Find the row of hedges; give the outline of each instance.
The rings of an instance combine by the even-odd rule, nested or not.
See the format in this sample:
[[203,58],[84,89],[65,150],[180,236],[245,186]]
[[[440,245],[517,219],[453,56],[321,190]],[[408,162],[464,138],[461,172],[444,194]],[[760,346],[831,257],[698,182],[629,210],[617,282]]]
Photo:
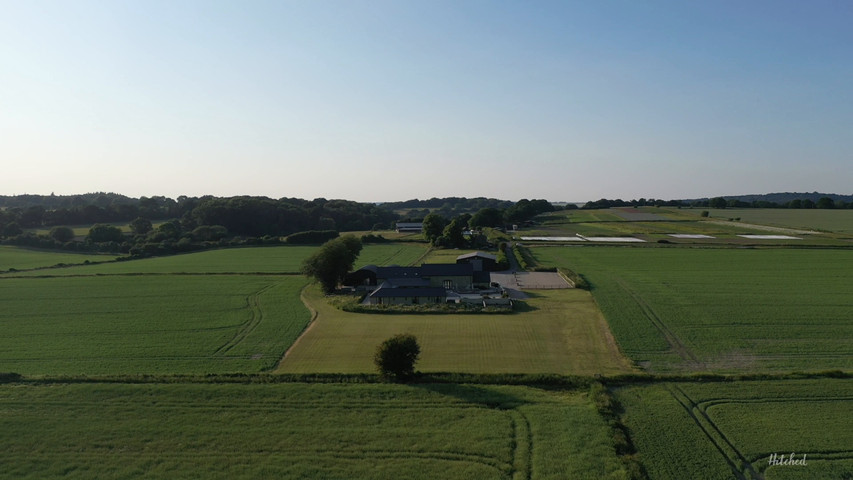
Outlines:
[[507,245],[506,242],[501,242],[499,245],[498,252],[496,256],[496,269],[500,271],[501,270],[507,270],[511,267],[506,253],[506,249]]
[[533,257],[529,250],[525,247],[518,243],[513,244],[513,251],[522,269],[531,271],[535,270],[538,264]]
[[575,272],[567,268],[562,268],[562,267],[557,270],[570,281],[575,288],[590,290],[590,285],[582,275]]

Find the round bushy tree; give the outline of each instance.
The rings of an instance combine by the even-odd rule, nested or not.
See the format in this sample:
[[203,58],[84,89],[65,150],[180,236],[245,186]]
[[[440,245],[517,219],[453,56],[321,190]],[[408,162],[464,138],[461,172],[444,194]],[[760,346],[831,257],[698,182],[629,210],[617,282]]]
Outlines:
[[50,237],[59,242],[64,243],[71,241],[75,236],[74,231],[70,228],[66,226],[58,226],[52,228],[49,233]]
[[339,283],[343,281],[347,274],[352,268],[362,248],[361,240],[352,235],[346,235],[329,241],[324,244],[313,254],[304,260],[302,266],[302,273],[319,281],[324,292],[328,294],[333,292]]
[[380,373],[384,378],[396,381],[406,381],[414,376],[414,366],[420,354],[420,347],[415,336],[410,334],[398,334],[386,340],[377,347],[374,358],[374,362]]

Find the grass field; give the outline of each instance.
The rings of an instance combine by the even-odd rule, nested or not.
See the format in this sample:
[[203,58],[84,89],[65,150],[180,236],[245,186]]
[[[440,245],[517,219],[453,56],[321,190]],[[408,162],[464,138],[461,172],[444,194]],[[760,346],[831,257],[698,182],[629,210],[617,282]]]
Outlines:
[[560,290],[540,291],[527,302],[527,311],[513,314],[423,315],[358,314],[341,311],[329,305],[316,288],[306,289],[306,300],[319,316],[289,353],[277,371],[284,373],[368,373],[376,371],[372,361],[374,350],[383,340],[399,333],[413,333],[423,349],[418,369],[425,372],[516,373],[603,374],[630,372],[629,364],[617,351],[604,321],[588,292],[581,290]]
[[[716,210],[710,209],[712,218],[740,218],[742,222],[768,225],[785,228],[791,228],[853,234],[853,209],[836,210],[832,209],[728,209]],[[695,210],[690,210],[698,216],[701,211]]]
[[584,275],[593,286],[593,293],[623,351],[640,365],[657,372],[708,370],[727,372],[853,369],[853,324],[850,320],[853,296],[850,286],[853,281],[853,250],[783,250],[592,247],[533,247],[532,251],[540,264],[566,266]]
[[[535,217],[538,224],[516,233],[517,236],[634,236],[650,242],[664,241],[668,243],[683,244],[731,245],[850,246],[852,239],[849,234],[853,231],[853,210],[728,209],[711,210],[711,218],[702,218],[700,214],[704,209],[686,209],[642,207],[626,213],[621,209],[586,210],[553,212]],[[737,235],[770,233],[796,235],[796,239],[787,240],[751,239],[742,238]],[[693,239],[672,237],[673,234],[702,234],[712,238]]]
[[[762,382],[657,384],[620,389],[616,395],[625,409],[624,420],[651,478],[660,480],[694,478],[727,480],[733,478],[765,478],[769,480],[790,479],[844,479],[853,477],[853,433],[849,420],[853,414],[853,382],[843,379],[822,379],[818,380],[783,380]],[[770,466],[769,461],[773,453],[788,456],[794,452],[798,459],[806,454],[807,466]]]
[[3,301],[0,319],[5,331],[0,339],[0,362],[3,370],[27,374],[206,373],[213,372],[254,372],[272,368],[309,321],[310,315],[299,299],[299,289],[308,282],[300,276],[219,275],[215,276],[180,275],[145,275],[141,276],[115,276],[0,279],[0,297]]
[[[309,282],[302,275],[281,275],[298,271],[302,260],[317,248],[288,246],[226,249],[147,259],[12,273],[0,277],[0,323],[5,327],[0,342],[0,370],[29,374],[85,374],[254,372],[272,369],[309,322],[310,314],[299,298],[301,288]],[[368,263],[411,263],[426,251],[425,246],[414,244],[365,245],[359,260]],[[45,264],[52,255],[38,253],[30,264]],[[30,255],[28,250],[16,249],[10,252]]]
[[[14,273],[14,276],[76,275],[156,274],[171,273],[232,273],[249,274],[254,273],[295,274],[299,273],[302,261],[316,250],[317,246],[278,246],[276,247],[250,247],[210,250],[192,253],[140,259],[94,265],[83,265],[72,267]],[[369,264],[384,264],[393,263],[407,265],[421,257],[426,251],[426,246],[419,244],[372,244],[365,245],[357,261],[357,267]],[[116,257],[105,257],[110,260]]]
[[0,246],[0,274],[11,269],[22,270],[38,268],[51,267],[60,264],[82,264],[87,261],[92,262],[102,262],[114,260],[116,255],[104,255],[87,253],[83,254],[38,250],[12,246]]
[[[316,247],[262,247],[215,250],[168,257],[0,274],[0,372],[14,371],[36,379],[0,385],[0,478],[260,478],[625,479],[628,474],[614,447],[614,432],[585,393],[552,387],[445,384],[196,383],[208,373],[372,373],[374,348],[395,333],[415,333],[423,350],[417,369],[423,372],[601,374],[636,373],[610,336],[609,322],[620,346],[636,362],[654,372],[736,372],[853,369],[852,250],[578,247],[532,247],[538,263],[570,267],[590,280],[594,290],[538,290],[513,315],[391,315],[346,313],[331,307],[315,286],[303,291],[317,318],[295,344],[312,316],[299,296],[308,279],[294,273]],[[848,479],[853,477],[852,381],[827,379],[692,383],[664,381],[615,389],[625,425],[651,479]],[[428,251],[423,243],[366,245],[356,265],[454,261],[463,250]],[[81,262],[58,261],[56,254],[0,247],[0,252],[26,269]],[[808,455],[807,467],[769,467],[771,453]],[[37,378],[44,375],[112,375],[119,378],[62,383]],[[195,379],[166,376],[144,383],[136,374],[196,374]],[[596,225],[639,225],[644,222],[600,222]],[[650,222],[685,226],[692,222]]]
[[626,478],[610,442],[609,430],[583,394],[546,391],[528,387],[457,385],[340,385],[278,384],[274,385],[196,384],[56,384],[48,385],[0,385],[0,478],[32,479],[145,478],[296,478],[517,479]]

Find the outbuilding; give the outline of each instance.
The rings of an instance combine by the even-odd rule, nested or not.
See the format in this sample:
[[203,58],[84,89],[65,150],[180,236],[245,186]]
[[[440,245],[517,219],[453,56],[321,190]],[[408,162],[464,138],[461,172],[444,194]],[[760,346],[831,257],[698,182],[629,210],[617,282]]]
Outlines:
[[456,260],[456,264],[471,264],[475,272],[484,271],[488,272],[497,270],[497,256],[486,253],[477,251],[467,254],[459,255]]

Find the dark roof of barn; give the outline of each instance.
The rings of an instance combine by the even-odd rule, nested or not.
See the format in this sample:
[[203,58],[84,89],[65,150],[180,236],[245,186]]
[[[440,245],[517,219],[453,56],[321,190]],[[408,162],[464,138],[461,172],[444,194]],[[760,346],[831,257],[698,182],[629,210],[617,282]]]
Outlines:
[[420,278],[422,275],[419,267],[411,267],[390,266],[386,267],[376,267],[375,271],[377,278],[389,279],[390,278]]
[[435,276],[471,276],[473,273],[473,265],[469,264],[422,264],[421,269],[422,275],[426,277]]
[[385,280],[380,288],[384,287],[389,288],[402,288],[425,287],[430,287],[430,281],[424,278],[390,278]]
[[439,287],[423,287],[419,288],[379,288],[369,295],[372,298],[408,297],[446,297],[446,289]]
[[478,258],[488,259],[493,261],[497,261],[497,256],[486,253],[477,251],[470,253],[457,256],[457,260],[461,260],[466,259],[480,257]]

